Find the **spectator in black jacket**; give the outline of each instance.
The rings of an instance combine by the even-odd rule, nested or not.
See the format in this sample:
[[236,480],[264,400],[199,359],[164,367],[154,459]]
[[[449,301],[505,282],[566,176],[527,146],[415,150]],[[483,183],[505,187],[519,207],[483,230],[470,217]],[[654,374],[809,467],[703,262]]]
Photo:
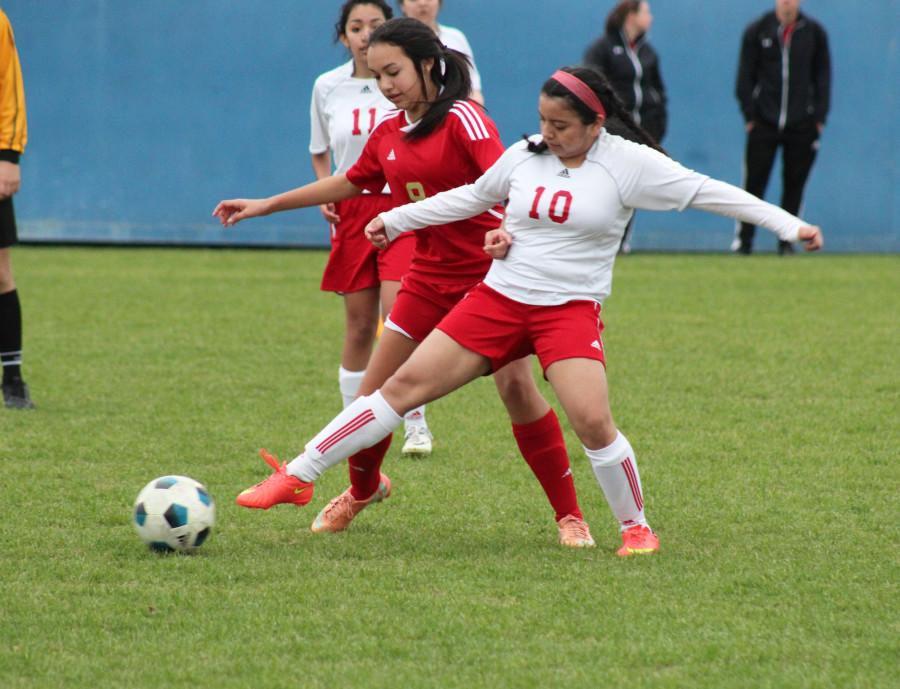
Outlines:
[[[745,189],[760,198],[764,196],[778,147],[782,147],[783,183],[781,207],[792,214],[799,214],[804,188],[819,147],[819,138],[824,128],[829,107],[831,74],[827,34],[818,22],[800,12],[801,0],[775,0],[775,10],[765,14],[747,27],[743,36],[736,86],[736,93],[746,124],[747,137],[744,163]],[[755,226],[740,223],[731,249],[742,254],[751,254]],[[789,242],[779,241],[778,254],[793,253],[793,247]]]
[[[584,63],[599,69],[604,73],[636,123],[652,136],[659,143],[665,135],[667,123],[666,96],[657,54],[646,38],[653,20],[649,3],[645,0],[622,0],[616,4],[607,16],[604,35],[591,44],[584,55]],[[633,221],[633,216],[624,233],[620,249],[622,253],[628,253]],[[631,135],[627,130],[618,130],[614,121],[606,128],[629,139]]]

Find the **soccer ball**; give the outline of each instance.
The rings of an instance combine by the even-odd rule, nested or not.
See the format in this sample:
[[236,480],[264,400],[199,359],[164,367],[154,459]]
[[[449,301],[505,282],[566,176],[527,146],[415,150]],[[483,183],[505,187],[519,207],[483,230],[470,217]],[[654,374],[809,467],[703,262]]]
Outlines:
[[150,482],[140,491],[134,504],[133,522],[139,536],[152,550],[168,552],[174,551],[185,552],[194,550],[203,544],[210,534],[215,518],[215,506],[212,498],[204,485],[189,477],[172,475],[157,478]]

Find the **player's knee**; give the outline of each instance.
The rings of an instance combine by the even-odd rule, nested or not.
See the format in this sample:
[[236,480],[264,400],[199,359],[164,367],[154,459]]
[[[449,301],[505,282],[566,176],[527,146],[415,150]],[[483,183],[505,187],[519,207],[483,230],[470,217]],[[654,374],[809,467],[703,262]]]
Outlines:
[[359,350],[367,349],[371,348],[377,329],[375,325],[362,322],[359,327],[352,328],[348,327],[345,337],[346,342],[352,349]]
[[598,449],[609,446],[616,438],[617,430],[611,415],[608,411],[597,409],[585,411],[579,414],[577,418],[570,419],[578,437],[584,446],[593,449]]
[[9,248],[0,249],[0,295],[15,289],[15,283],[13,277],[11,262],[9,256]]
[[0,294],[4,294],[11,291],[15,289],[16,287],[12,274],[8,271],[4,273],[5,272],[0,271]]
[[518,406],[531,402],[536,399],[542,399],[533,379],[530,368],[523,367],[514,365],[503,369],[494,375],[494,379],[499,395],[507,406],[513,405]]
[[404,411],[414,408],[422,403],[418,401],[426,394],[430,377],[423,375],[413,367],[404,365],[387,380],[381,388],[382,394],[395,400],[402,406],[406,407]]

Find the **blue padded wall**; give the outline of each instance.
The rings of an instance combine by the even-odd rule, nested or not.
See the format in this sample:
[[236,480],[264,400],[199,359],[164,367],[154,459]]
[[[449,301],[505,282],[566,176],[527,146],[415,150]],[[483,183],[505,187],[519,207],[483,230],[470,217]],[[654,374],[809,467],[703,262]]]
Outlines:
[[[30,135],[17,207],[23,239],[35,241],[83,241],[326,245],[328,232],[316,210],[296,211],[221,231],[208,214],[220,197],[268,195],[312,180],[308,151],[308,101],[314,77],[345,59],[344,50],[331,42],[338,0],[151,0],[143,3],[118,0],[19,0],[2,5],[14,24],[25,76]],[[898,152],[898,36],[900,0],[872,0],[864,8],[845,0],[807,0],[803,7],[829,29],[834,69],[832,112],[806,195],[804,217],[824,226],[832,251],[900,251]],[[670,99],[670,130],[664,145],[688,167],[740,184],[743,131],[733,89],[740,35],[746,23],[774,5],[767,1],[658,0],[651,3],[656,18],[651,38],[660,54]],[[441,21],[465,30],[475,50],[489,108],[507,144],[536,129],[536,97],[541,83],[556,66],[579,62],[585,46],[600,31],[608,4],[575,0],[546,4],[507,0],[445,0]],[[733,229],[731,221],[690,211],[683,214],[639,214],[634,245],[638,249],[727,250]],[[767,198],[778,200],[777,169]]]

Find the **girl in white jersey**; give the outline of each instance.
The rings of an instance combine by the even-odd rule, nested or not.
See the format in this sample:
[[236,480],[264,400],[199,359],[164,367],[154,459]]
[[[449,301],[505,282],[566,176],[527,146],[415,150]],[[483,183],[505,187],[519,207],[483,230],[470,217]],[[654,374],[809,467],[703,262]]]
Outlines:
[[456,28],[440,24],[438,20],[438,15],[443,3],[442,0],[398,0],[398,5],[405,16],[421,21],[431,28],[445,46],[463,54],[469,59],[472,88],[470,98],[483,105],[484,101],[480,74],[475,63],[473,51],[464,33]]
[[311,486],[325,469],[362,447],[370,446],[401,423],[404,410],[440,397],[520,356],[535,351],[592,465],[593,471],[621,528],[621,556],[656,552],[660,542],[647,523],[639,474],[632,445],[616,428],[609,406],[601,332],[600,304],[610,291],[612,266],[623,230],[635,208],[658,210],[696,208],[762,225],[789,241],[804,240],[809,251],[822,247],[821,230],[737,188],[687,169],[655,149],[608,134],[604,128],[607,111],[653,144],[628,115],[600,72],[577,66],[558,71],[543,86],[539,104],[542,136],[514,145],[476,182],[385,213],[371,222],[365,231],[376,244],[384,247],[398,232],[467,217],[508,199],[506,227],[487,232],[484,249],[495,259],[484,281],[459,302],[397,372],[376,393],[359,398],[312,439],[292,465],[292,474]]
[[[365,238],[363,227],[373,216],[394,206],[388,190],[319,206],[331,229],[331,250],[321,283],[321,289],[343,295],[346,329],[338,376],[339,387],[344,407],[356,397],[372,352],[380,314],[387,315],[391,310],[403,276],[408,270],[415,247],[415,237],[410,233],[385,252],[377,252]],[[356,162],[377,122],[394,107],[382,94],[366,62],[369,37],[375,29],[393,16],[392,8],[383,0],[348,0],[342,5],[334,36],[352,53],[350,61],[319,76],[314,84],[310,110],[311,132],[309,149],[316,178],[320,179],[345,172]],[[427,455],[431,450],[431,436],[422,407],[407,414],[404,454]]]

